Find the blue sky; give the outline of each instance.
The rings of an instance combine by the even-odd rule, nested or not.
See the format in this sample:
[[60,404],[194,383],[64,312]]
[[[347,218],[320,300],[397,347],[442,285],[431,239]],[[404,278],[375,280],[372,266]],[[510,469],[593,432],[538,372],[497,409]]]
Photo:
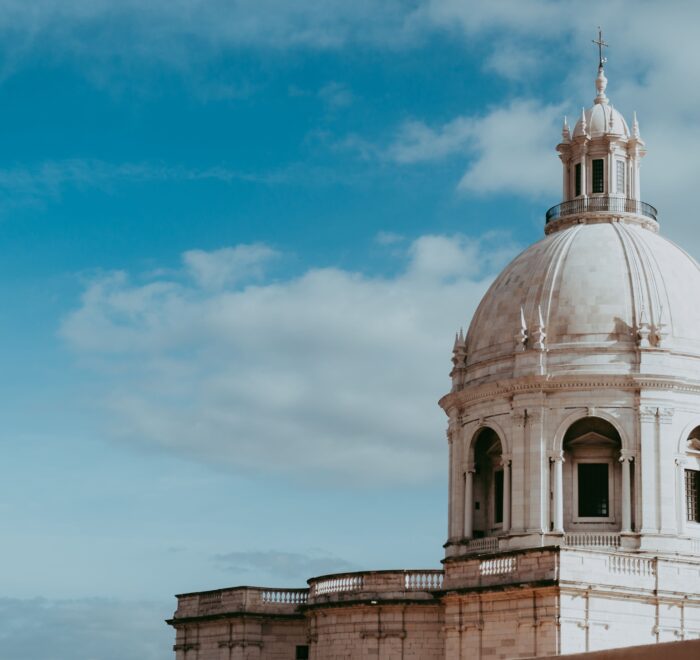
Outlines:
[[0,642],[12,660],[163,660],[171,657],[172,633],[161,621],[174,610],[174,593],[240,584],[301,585],[314,574],[357,569],[439,566],[446,525],[446,423],[436,401],[447,390],[452,334],[467,321],[495,273],[523,247],[541,237],[545,209],[559,201],[560,173],[555,152],[564,113],[573,119],[593,99],[597,52],[590,42],[601,23],[609,40],[608,95],[629,120],[636,109],[649,150],[642,177],[643,198],[659,207],[663,232],[697,256],[700,250],[693,198],[697,177],[699,69],[695,30],[700,11],[694,3],[608,2],[524,2],[309,0],[206,1],[0,0],[0,265],[3,477],[0,492],[4,558],[0,572]]

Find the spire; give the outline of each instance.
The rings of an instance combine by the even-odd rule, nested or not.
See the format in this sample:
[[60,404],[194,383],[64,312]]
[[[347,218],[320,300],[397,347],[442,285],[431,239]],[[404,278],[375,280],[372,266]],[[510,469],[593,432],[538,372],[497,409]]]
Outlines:
[[598,32],[598,40],[592,40],[592,42],[598,46],[599,54],[598,74],[595,83],[596,83],[597,95],[594,102],[597,104],[607,104],[608,100],[605,94],[606,87],[608,82],[604,71],[604,65],[607,61],[607,58],[603,54],[603,49],[610,46],[603,40],[601,27],[599,25]]
[[450,373],[452,380],[452,391],[454,392],[459,390],[463,387],[465,378],[467,352],[466,341],[462,327],[455,336],[455,340],[453,350],[452,362],[454,366]]
[[636,111],[634,111],[633,116],[633,121],[632,136],[635,138],[639,139],[640,135],[639,126],[637,118]]
[[587,125],[585,113],[585,109],[586,108],[582,107],[581,118],[580,120],[581,124],[581,130],[584,135],[587,133]]
[[564,117],[562,132],[562,142],[566,143],[570,142],[571,138],[570,131],[566,115]]

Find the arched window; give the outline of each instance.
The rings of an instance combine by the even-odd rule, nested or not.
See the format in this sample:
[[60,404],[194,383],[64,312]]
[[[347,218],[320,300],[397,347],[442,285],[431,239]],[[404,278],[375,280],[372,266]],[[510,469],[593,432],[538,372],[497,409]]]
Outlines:
[[694,429],[689,435],[686,445],[686,457],[684,469],[685,518],[687,522],[696,523],[700,523],[700,426]]
[[566,529],[598,529],[613,530],[619,528],[621,500],[620,493],[621,469],[619,463],[621,441],[618,432],[608,421],[595,417],[588,417],[575,422],[567,431],[563,440],[564,458],[564,524]]
[[496,433],[490,428],[484,428],[479,433],[474,446],[474,465],[475,469],[473,495],[473,505],[474,537],[490,536],[497,532],[502,527],[504,510],[504,478],[501,441]]

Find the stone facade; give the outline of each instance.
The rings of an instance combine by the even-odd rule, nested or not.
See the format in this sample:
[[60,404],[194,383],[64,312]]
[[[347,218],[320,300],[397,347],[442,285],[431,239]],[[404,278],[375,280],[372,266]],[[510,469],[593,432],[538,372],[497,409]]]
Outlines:
[[635,116],[632,130],[605,97],[607,81],[600,62],[595,103],[570,132],[566,122],[558,148],[563,166],[563,202],[546,213],[546,237],[515,258],[495,281],[477,309],[466,336],[460,330],[453,348],[452,389],[439,401],[448,418],[448,530],[443,571],[383,571],[312,577],[305,589],[267,589],[247,587],[181,595],[171,624],[176,630],[176,660],[315,659],[449,660],[525,658],[700,638],[700,304],[700,266],[681,249],[659,236],[655,209],[640,200],[639,162],[645,151]]

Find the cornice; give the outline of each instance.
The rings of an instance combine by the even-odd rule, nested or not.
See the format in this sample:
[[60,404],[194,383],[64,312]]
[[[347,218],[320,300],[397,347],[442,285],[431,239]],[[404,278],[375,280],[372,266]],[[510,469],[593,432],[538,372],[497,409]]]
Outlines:
[[604,389],[614,389],[630,391],[651,390],[700,394],[700,381],[691,381],[679,378],[631,375],[626,376],[616,375],[602,375],[598,376],[529,376],[500,380],[466,388],[457,392],[452,392],[439,399],[439,405],[445,410],[456,407],[461,409],[470,404],[486,400],[508,397],[516,394],[542,392],[552,393],[565,390],[576,391]]

